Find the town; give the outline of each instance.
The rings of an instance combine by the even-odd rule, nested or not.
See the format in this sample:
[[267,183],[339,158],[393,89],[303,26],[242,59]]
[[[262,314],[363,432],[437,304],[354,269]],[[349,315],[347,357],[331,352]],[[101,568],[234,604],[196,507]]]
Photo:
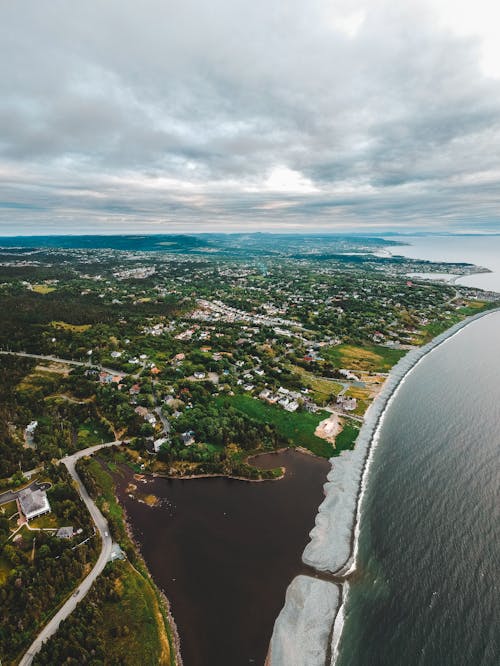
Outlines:
[[[0,596],[4,610],[0,624],[3,663],[16,663],[39,631],[79,581],[87,578],[103,544],[109,540],[106,592],[93,593],[99,606],[121,603],[110,591],[117,580],[140,575],[141,560],[127,534],[121,511],[112,491],[113,477],[123,465],[132,469],[139,480],[151,474],[182,478],[211,475],[279,482],[283,469],[260,469],[251,463],[254,454],[292,448],[328,459],[354,446],[364,415],[395,363],[407,352],[469,315],[493,306],[498,295],[433,280],[432,272],[443,273],[443,265],[399,259],[379,261],[365,239],[362,254],[351,254],[344,238],[326,258],[312,247],[299,255],[295,238],[277,259],[266,247],[243,258],[235,245],[223,257],[188,243],[186,251],[103,249],[0,248],[0,304],[9,315],[0,320]],[[88,490],[107,527],[99,531],[81,498]],[[147,574],[140,580],[156,609],[162,604]],[[167,619],[157,632],[158,647],[168,633],[171,656],[176,652]],[[449,264],[445,269],[458,275],[472,268]],[[42,650],[33,663],[52,663]],[[100,449],[99,460],[85,455]],[[412,276],[421,270],[431,279]]]

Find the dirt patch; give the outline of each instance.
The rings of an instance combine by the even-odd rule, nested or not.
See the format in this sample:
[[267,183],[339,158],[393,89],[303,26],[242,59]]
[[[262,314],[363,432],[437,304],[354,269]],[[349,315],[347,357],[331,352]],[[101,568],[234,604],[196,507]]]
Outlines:
[[326,419],[320,422],[317,427],[314,434],[318,437],[327,441],[332,444],[335,444],[335,440],[337,435],[341,432],[342,428],[342,424],[340,418],[336,414],[332,414]]

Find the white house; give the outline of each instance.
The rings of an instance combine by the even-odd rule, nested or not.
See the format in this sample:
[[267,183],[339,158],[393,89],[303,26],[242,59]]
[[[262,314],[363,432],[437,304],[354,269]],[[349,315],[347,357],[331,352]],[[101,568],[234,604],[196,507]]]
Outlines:
[[51,508],[45,491],[39,490],[32,490],[31,488],[27,488],[19,492],[18,498],[20,509],[22,513],[28,521],[37,517],[51,512]]

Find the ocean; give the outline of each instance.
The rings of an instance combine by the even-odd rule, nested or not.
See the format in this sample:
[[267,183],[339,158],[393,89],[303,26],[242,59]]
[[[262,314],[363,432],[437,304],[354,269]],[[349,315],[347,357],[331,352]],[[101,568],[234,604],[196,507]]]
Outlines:
[[337,666],[389,666],[403,664],[407,666],[492,666],[500,663],[500,464],[500,314],[496,313],[474,322],[426,356],[406,378],[385,415],[374,456],[362,509],[357,571],[350,585]]
[[500,292],[500,236],[488,235],[489,236],[435,236],[397,237],[400,241],[409,243],[409,245],[387,248],[392,254],[419,259],[441,262],[465,262],[490,269],[490,273],[476,274],[458,279],[456,284]]

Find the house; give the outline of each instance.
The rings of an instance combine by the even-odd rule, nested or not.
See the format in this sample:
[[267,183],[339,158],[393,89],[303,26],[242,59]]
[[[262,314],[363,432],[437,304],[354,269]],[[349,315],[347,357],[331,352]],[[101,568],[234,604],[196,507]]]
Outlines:
[[164,437],[163,437],[156,439],[153,444],[155,454],[156,452],[157,454],[160,450],[162,445],[168,442],[168,438]]
[[32,490],[32,488],[27,488],[19,492],[18,499],[20,511],[28,521],[37,517],[51,512],[51,508],[45,491],[41,490]]
[[134,409],[135,413],[144,418],[146,418],[148,414],[148,410],[146,407],[142,406],[139,406]]
[[56,537],[62,539],[69,539],[73,538],[74,532],[73,527],[71,526],[65,526],[67,527],[62,527],[58,529],[56,533]]
[[134,384],[129,390],[130,395],[138,395],[140,392],[140,385],[138,384]]
[[193,373],[195,374],[194,375],[195,379],[203,379],[206,377],[206,373],[205,372],[197,371]]
[[357,406],[357,402],[356,398],[342,396],[338,396],[337,399],[337,404],[339,404],[342,408],[343,409],[347,411],[351,411],[355,410]]
[[112,375],[104,371],[103,371],[99,373],[99,382],[104,384],[108,384],[112,383],[113,379]]
[[183,432],[180,436],[181,440],[184,446],[189,446],[193,444],[194,444],[195,440],[194,435],[195,435],[194,431],[190,431]]
[[32,435],[34,434],[34,432],[38,425],[38,422],[35,420],[31,422],[26,426],[26,433]]

